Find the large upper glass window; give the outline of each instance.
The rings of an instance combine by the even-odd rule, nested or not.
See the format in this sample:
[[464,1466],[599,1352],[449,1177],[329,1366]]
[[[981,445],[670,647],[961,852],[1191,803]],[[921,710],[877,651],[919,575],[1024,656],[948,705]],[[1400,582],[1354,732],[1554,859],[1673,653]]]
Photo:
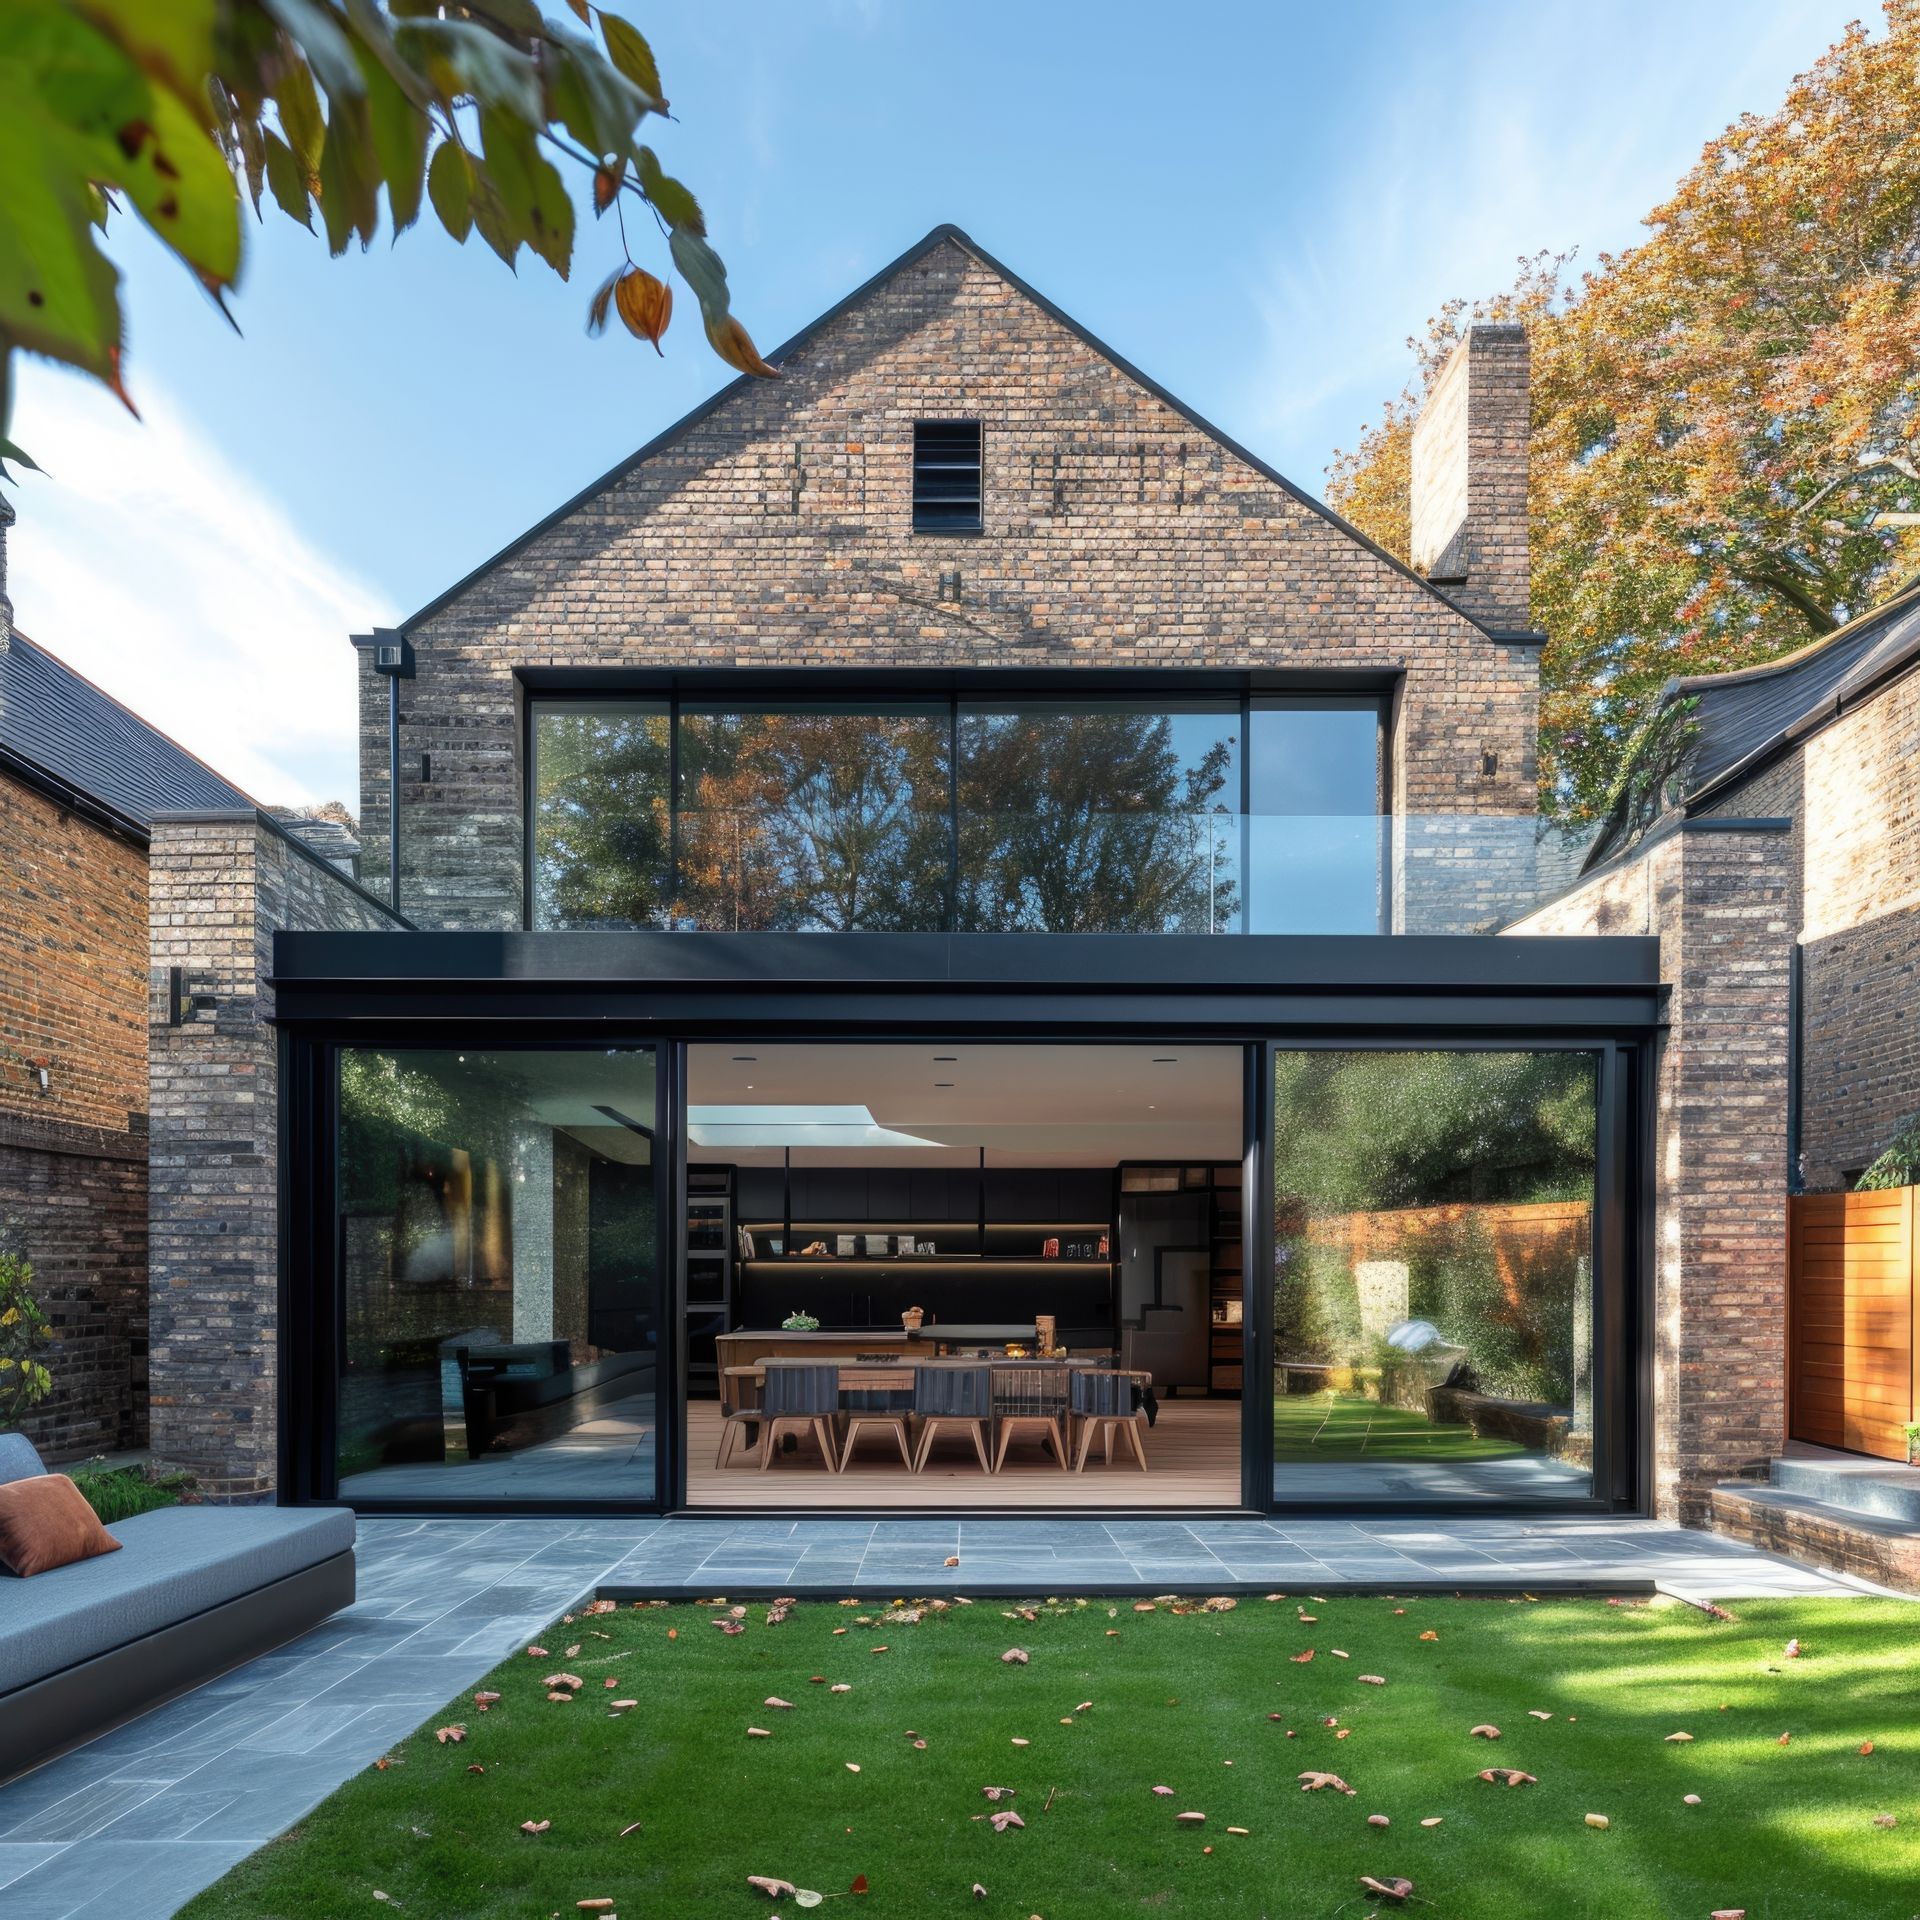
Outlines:
[[532,715],[532,924],[535,928],[660,927],[669,924],[671,714],[665,702],[599,701],[536,705]]
[[684,709],[680,720],[678,854],[681,924],[708,930],[770,929],[892,931],[937,930],[946,925],[951,871],[949,709],[942,704],[858,710],[826,708]]
[[1385,914],[1385,846],[1382,791],[1382,712],[1378,700],[1276,699],[1255,701],[1249,716],[1249,795],[1248,872],[1249,930],[1256,933],[1373,933],[1383,929]]
[[959,705],[957,724],[959,927],[995,932],[1232,932],[1240,926],[1240,704],[1131,703],[1089,700]]

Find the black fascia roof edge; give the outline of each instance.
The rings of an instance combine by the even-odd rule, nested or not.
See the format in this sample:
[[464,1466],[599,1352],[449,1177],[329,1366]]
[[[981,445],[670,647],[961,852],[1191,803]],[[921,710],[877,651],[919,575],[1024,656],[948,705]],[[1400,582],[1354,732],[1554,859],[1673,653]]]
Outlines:
[[[1491,640],[1520,643],[1517,635],[1496,633],[1428,580],[1192,408],[1086,328],[952,223],[941,224],[763,357],[777,365],[881,285],[948,241],[963,249],[1184,420],[1440,603]],[[755,377],[742,373],[533,524],[397,625],[397,631],[406,635],[435,616],[496,567],[691,430],[749,385]]]

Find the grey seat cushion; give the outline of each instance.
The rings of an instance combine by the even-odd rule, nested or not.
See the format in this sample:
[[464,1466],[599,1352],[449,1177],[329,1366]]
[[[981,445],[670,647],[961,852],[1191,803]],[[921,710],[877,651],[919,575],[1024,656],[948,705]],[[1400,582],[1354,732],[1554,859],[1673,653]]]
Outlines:
[[0,1696],[332,1558],[354,1546],[354,1516],[339,1509],[220,1508],[188,1506],[142,1514],[109,1526],[122,1550],[24,1579],[0,1576]]
[[24,1435],[14,1432],[0,1432],[0,1484],[44,1474],[45,1467],[32,1444]]

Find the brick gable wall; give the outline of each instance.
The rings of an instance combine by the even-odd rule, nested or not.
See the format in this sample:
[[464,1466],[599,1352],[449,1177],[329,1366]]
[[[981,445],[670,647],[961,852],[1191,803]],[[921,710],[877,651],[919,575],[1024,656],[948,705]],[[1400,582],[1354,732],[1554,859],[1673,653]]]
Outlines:
[[[1306,669],[1404,673],[1396,717],[1394,807],[1407,812],[1530,815],[1534,807],[1537,659],[1532,647],[1497,643],[1348,532],[1214,440],[956,242],[945,241],[905,266],[792,352],[779,382],[755,382],[483,574],[413,632],[419,674],[402,685],[402,905],[422,926],[511,928],[522,919],[522,775],[516,667],[933,666]],[[984,421],[985,532],[977,537],[914,535],[909,521],[912,421],[959,415]],[[369,884],[384,885],[387,825],[386,693],[362,655],[362,817]],[[940,575],[959,572],[958,599],[941,599]]]

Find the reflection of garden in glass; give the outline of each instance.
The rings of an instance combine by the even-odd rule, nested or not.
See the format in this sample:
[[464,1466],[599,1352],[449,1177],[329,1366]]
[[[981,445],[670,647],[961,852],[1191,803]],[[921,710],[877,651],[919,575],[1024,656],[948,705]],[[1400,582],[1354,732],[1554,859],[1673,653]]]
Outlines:
[[540,927],[661,927],[668,924],[671,860],[668,794],[672,721],[665,703],[596,702],[538,706],[533,717],[533,925]]
[[[1595,1157],[1595,1064],[1583,1053],[1328,1051],[1276,1054],[1275,1329],[1276,1460],[1281,1463],[1430,1463],[1432,1477],[1396,1476],[1394,1493],[1527,1492],[1527,1475],[1562,1492],[1584,1490],[1591,1463],[1591,1228]],[[1472,1463],[1494,1463],[1478,1479]]]
[[572,1483],[534,1488],[545,1444],[598,1421],[599,1438],[568,1457],[615,1475],[625,1497],[652,1498],[652,1465],[633,1465],[653,1422],[660,1269],[653,1178],[654,1069],[651,1049],[468,1053],[346,1049],[340,1054],[336,1216],[343,1346],[337,1404],[337,1468],[347,1497],[495,1498],[521,1491],[559,1499],[604,1496],[608,1489],[553,1457],[554,1474]]
[[1239,707],[1179,705],[1149,710],[1110,701],[1015,703],[999,709],[961,708],[958,719],[959,926],[971,931],[1215,933],[1239,930]]
[[678,851],[682,919],[696,928],[714,930],[929,931],[946,925],[951,860],[949,715],[943,704],[882,710],[689,710],[681,716]]

